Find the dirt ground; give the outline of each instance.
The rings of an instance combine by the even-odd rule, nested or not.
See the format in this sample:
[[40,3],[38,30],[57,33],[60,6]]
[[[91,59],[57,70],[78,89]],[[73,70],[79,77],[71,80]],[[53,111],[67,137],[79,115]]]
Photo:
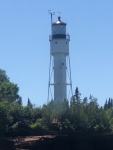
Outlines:
[[113,149],[113,134],[101,134],[97,135],[83,135],[65,136],[54,136],[50,135],[40,136],[33,136],[22,138],[16,141],[16,140],[14,141],[15,143],[16,150],[64,150],[62,149],[69,150],[103,150],[109,150]]
[[69,136],[63,135],[55,136],[51,135],[37,136],[19,137],[13,138],[0,138],[0,150],[102,150],[113,150],[113,134],[105,134],[85,135],[78,134],[74,135],[67,135]]

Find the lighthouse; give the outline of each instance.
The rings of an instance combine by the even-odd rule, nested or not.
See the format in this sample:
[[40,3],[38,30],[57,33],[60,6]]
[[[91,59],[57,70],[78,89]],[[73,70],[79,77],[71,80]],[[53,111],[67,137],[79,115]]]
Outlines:
[[[67,87],[69,84],[72,88],[70,67],[69,50],[69,44],[70,38],[69,34],[66,33],[66,23],[62,21],[60,16],[59,16],[57,21],[55,22],[51,22],[51,35],[49,36],[50,46],[50,60],[49,79],[48,90],[52,85],[53,87],[53,100],[57,102],[59,101],[64,102],[62,101],[67,100]],[[68,84],[67,77],[67,73],[68,72],[69,78],[69,82]],[[51,81],[51,74],[53,74],[53,81]],[[51,69],[52,67],[52,72],[54,73],[51,73]],[[67,61],[68,58],[68,63]],[[49,93],[49,90],[48,91]]]

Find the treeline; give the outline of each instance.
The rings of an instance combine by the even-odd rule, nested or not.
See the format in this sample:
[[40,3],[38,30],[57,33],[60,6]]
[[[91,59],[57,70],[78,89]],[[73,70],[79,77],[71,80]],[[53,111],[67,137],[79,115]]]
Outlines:
[[22,136],[31,135],[52,134],[73,134],[77,132],[96,133],[111,132],[113,129],[113,101],[110,97],[108,101],[107,99],[103,107],[99,105],[96,98],[90,95],[90,97],[89,98],[85,97],[84,99],[81,99],[81,95],[79,91],[78,86],[75,90],[75,92],[70,101],[64,100],[64,102],[56,102],[52,101],[48,104],[41,107],[37,107],[33,105],[29,98],[26,106],[22,106],[22,99],[18,94],[19,89],[17,85],[11,82],[7,76],[5,71],[0,69],[0,136]]

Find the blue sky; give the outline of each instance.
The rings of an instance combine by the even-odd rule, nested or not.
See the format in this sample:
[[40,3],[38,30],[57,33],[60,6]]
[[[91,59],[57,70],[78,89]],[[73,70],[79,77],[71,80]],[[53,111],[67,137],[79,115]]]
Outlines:
[[23,103],[26,106],[28,97],[30,98],[31,102],[39,106],[47,102],[48,81],[49,67],[49,61],[50,49],[49,45],[50,25],[50,17],[48,13],[48,8],[57,13],[53,16],[53,20],[56,21],[58,16],[57,12],[61,11],[61,19],[67,23],[67,31],[70,35],[70,48],[71,68],[72,74],[73,92],[78,85],[82,98],[91,94],[98,99],[98,104],[103,105],[106,99],[106,98],[113,97],[113,0],[72,0],[68,1],[62,0],[56,0],[58,1],[50,0],[46,1],[42,0],[0,0],[0,68],[5,70],[7,74],[12,82],[17,83],[20,89],[19,93],[22,97]]

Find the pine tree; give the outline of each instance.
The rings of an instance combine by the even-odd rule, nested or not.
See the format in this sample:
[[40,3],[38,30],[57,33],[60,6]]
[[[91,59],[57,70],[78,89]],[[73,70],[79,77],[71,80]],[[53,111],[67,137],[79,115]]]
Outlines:
[[80,103],[80,99],[81,93],[79,91],[78,87],[76,87],[75,92],[74,98],[77,103]]
[[106,98],[106,101],[104,105],[104,109],[107,110],[108,108],[108,103]]
[[110,98],[109,97],[108,104],[108,108],[109,110],[112,106],[112,102]]
[[32,108],[33,106],[29,98],[28,99],[27,107],[28,106]]

